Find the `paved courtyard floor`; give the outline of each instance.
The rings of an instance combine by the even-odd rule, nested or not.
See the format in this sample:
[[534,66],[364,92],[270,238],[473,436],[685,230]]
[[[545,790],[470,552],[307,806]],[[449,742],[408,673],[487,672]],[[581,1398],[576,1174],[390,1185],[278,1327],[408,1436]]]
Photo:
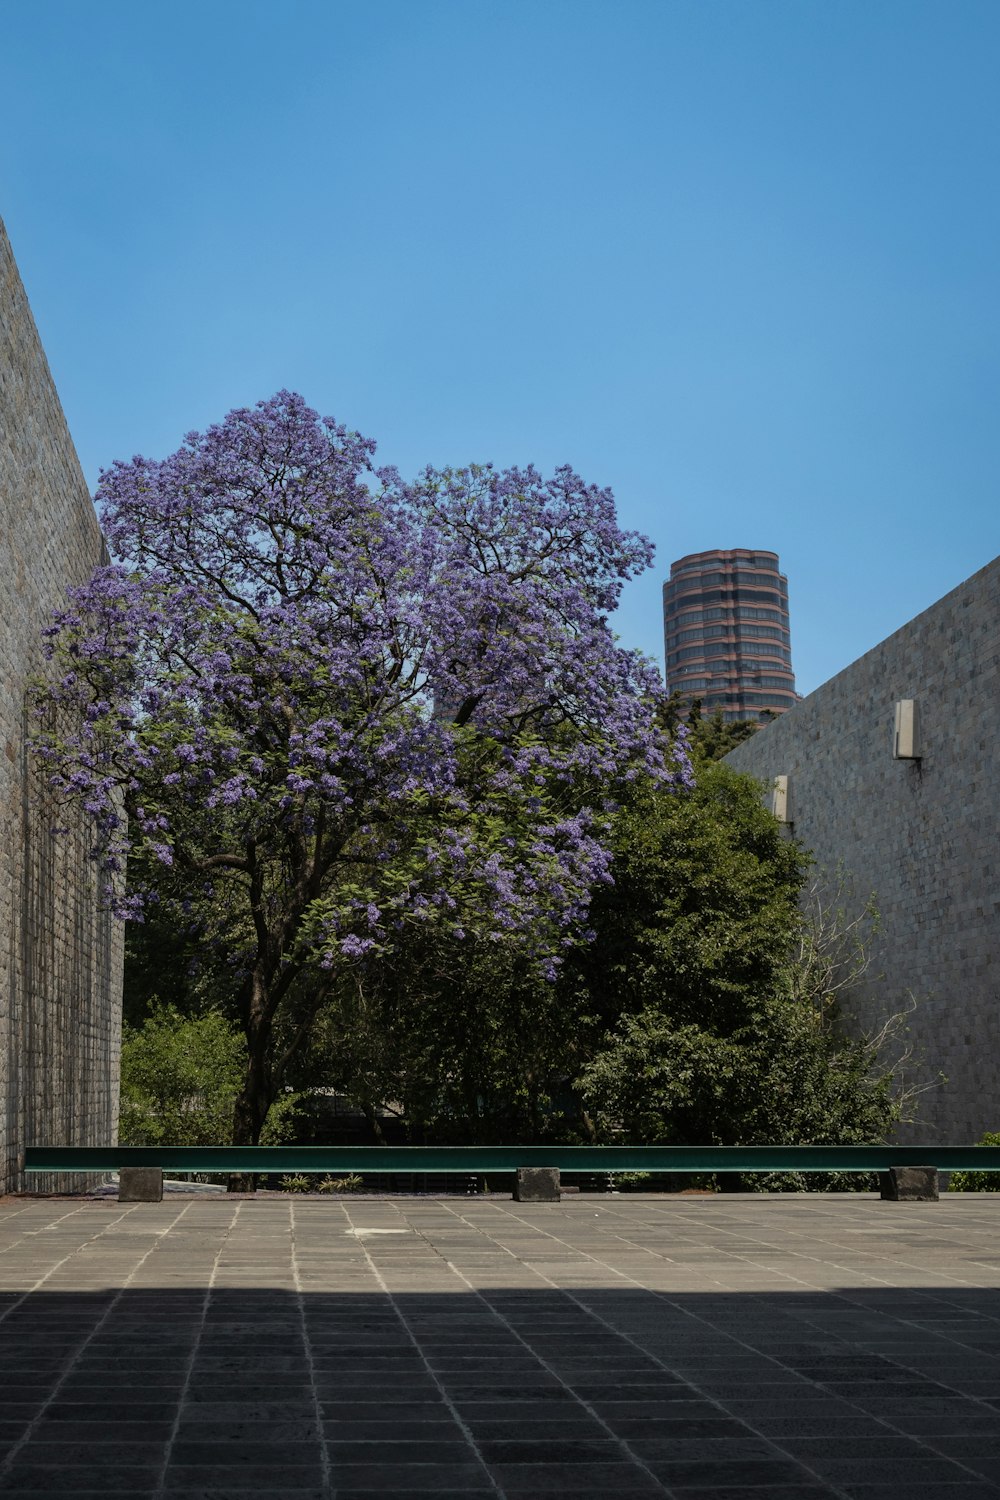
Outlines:
[[821,1500],[976,1500],[1000,1496],[1000,1195],[946,1197],[937,1205],[883,1203],[869,1196],[740,1198],[581,1197],[533,1207],[494,1199],[250,1200],[176,1198],[154,1206],[78,1200],[6,1200],[0,1208],[0,1493],[15,1495],[373,1500],[377,1497],[674,1497],[678,1500]]

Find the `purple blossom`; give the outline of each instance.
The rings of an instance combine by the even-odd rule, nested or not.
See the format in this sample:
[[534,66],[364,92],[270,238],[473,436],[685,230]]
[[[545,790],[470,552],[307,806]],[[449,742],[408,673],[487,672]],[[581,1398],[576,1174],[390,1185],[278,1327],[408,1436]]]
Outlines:
[[[98,569],[44,634],[60,671],[39,710],[37,745],[55,789],[87,810],[112,901],[123,914],[138,914],[148,892],[121,889],[126,858],[142,851],[159,864],[155,890],[182,900],[200,890],[207,870],[220,887],[244,893],[249,862],[266,862],[275,962],[305,940],[317,964],[369,960],[406,922],[450,923],[450,931],[520,942],[554,971],[566,937],[583,929],[593,888],[611,877],[604,831],[616,788],[638,773],[686,786],[691,770],[682,737],[674,761],[665,765],[652,711],[661,687],[651,662],[616,645],[607,621],[626,581],[650,565],[650,542],[618,527],[611,492],[587,484],[567,466],[547,479],[531,467],[427,470],[412,484],[373,463],[374,445],[285,393],[236,411],[162,461],[139,457],[104,470],[96,499],[114,561]],[[240,951],[233,960],[242,974],[259,961]]]

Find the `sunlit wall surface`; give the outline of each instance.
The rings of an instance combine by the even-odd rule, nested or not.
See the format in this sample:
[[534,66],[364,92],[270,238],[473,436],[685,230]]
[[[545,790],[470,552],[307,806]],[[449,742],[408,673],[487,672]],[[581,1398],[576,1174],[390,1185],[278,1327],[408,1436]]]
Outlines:
[[[28,752],[26,730],[33,725],[29,683],[45,669],[41,633],[55,609],[66,609],[66,588],[84,581],[96,565],[107,560],[99,527],[2,222],[0,222],[0,574],[4,591],[0,612],[0,1192],[17,1191],[25,1185],[20,1163],[25,1145],[110,1144],[117,1132],[121,1028],[123,929],[102,902],[97,867],[89,856],[94,834],[85,815],[61,802]],[[82,1178],[57,1176],[44,1184],[49,1192],[82,1186]]]

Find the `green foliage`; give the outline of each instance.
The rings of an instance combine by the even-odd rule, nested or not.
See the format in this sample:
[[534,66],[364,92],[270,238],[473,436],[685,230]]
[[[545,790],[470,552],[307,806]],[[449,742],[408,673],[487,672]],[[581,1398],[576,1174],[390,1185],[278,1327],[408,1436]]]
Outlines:
[[375,1124],[378,1110],[388,1107],[406,1119],[412,1141],[491,1142],[630,1140],[679,1144],[880,1140],[896,1114],[890,1078],[870,1043],[842,1038],[835,1021],[832,982],[805,930],[799,904],[809,861],[762,806],[758,784],[722,765],[705,765],[693,792],[674,794],[637,781],[613,819],[614,884],[598,889],[589,915],[595,938],[568,949],[558,980],[550,984],[521,952],[499,942],[453,944],[431,931],[412,936],[395,962],[370,966],[326,1015],[325,1045],[336,1087],[355,1099]]
[[312,1193],[317,1192],[326,1194],[355,1192],[363,1188],[363,1177],[358,1174],[350,1174],[341,1178],[325,1177],[318,1181],[313,1176],[305,1174],[292,1174],[283,1176],[279,1180],[281,1190],[290,1193]]
[[624,1019],[606,1047],[585,1070],[583,1088],[606,1134],[619,1133],[629,1140],[649,1144],[859,1144],[882,1138],[894,1118],[890,1079],[880,1072],[864,1041],[847,1040],[820,1024],[807,1006],[780,1000],[756,1006],[747,1024],[723,1036],[693,1025],[677,1026],[664,1014],[648,1011]]
[[260,1144],[265,1146],[283,1144],[296,1138],[299,1121],[308,1097],[304,1092],[296,1092],[289,1085],[284,1092],[277,1095],[272,1103],[260,1134]]
[[156,1006],[169,1006],[178,1013],[198,1014],[193,982],[195,961],[187,955],[185,937],[175,922],[167,919],[158,920],[160,914],[154,909],[144,922],[126,922],[125,927],[123,1018],[126,1028],[139,1031]]
[[619,817],[616,832],[616,882],[594,906],[597,941],[580,959],[581,977],[606,1033],[581,1071],[580,1088],[601,1138],[672,1144],[855,1143],[882,1139],[897,1114],[890,1076],[871,1043],[842,1036],[829,1002],[801,972],[804,952],[815,971],[815,955],[803,939],[799,899],[808,860],[761,806],[757,784],[721,765],[703,768],[696,791],[686,798],[661,799],[647,787]]
[[[462,940],[433,917],[406,925],[395,946],[341,972],[317,1012],[302,1002],[308,1029],[286,1071],[296,1092],[275,1094],[264,1139],[283,1139],[300,1124],[309,1087],[334,1088],[363,1111],[378,1142],[386,1112],[404,1121],[410,1142],[475,1143],[635,1141],[685,1144],[858,1143],[883,1139],[898,1113],[891,1074],[872,1041],[845,1038],[835,1018],[844,978],[864,970],[866,940],[876,919],[870,909],[851,921],[847,898],[804,919],[800,904],[810,861],[762,806],[758,784],[723,765],[703,763],[695,789],[676,794],[639,778],[612,817],[613,885],[599,887],[590,908],[591,942],[578,932],[553,983],[522,942],[470,929]],[[226,1005],[227,972],[187,950],[187,1000],[195,1011]],[[745,1187],[861,1187],[855,1178],[789,1181],[763,1176],[744,1179]],[[163,940],[154,933],[135,949],[151,989]],[[291,1046],[299,1013],[294,995],[276,1033],[279,1048]],[[177,1008],[168,1008],[180,1052],[197,1050],[194,1040]],[[197,1089],[184,1085],[186,1117]],[[164,1046],[162,1023],[150,1033]]]
[[303,1193],[312,1191],[314,1186],[310,1176],[303,1174],[284,1175],[278,1180],[282,1191],[293,1193]]
[[[701,699],[688,700],[675,690],[659,710],[660,725],[670,737],[675,736],[679,728],[684,727],[693,763],[696,768],[718,761],[750,737],[761,727],[764,720],[751,719],[726,722],[721,707],[708,715],[702,714]],[[767,718],[775,717],[768,712]]]
[[646,1190],[653,1177],[652,1173],[644,1171],[624,1171],[609,1174],[617,1191],[622,1192],[640,1192]]
[[234,1105],[242,1081],[244,1042],[236,1028],[215,1012],[186,1018],[175,1007],[154,1002],[142,1028],[126,1027],[122,1051],[122,1075],[119,1138],[123,1145],[171,1144],[186,1145],[211,1145],[230,1140]]
[[356,1192],[364,1186],[363,1177],[359,1174],[353,1173],[341,1178],[325,1177],[317,1185],[317,1191],[328,1194],[333,1193]]
[[573,965],[604,1031],[625,1016],[664,1011],[676,1026],[690,1025],[720,1036],[734,1032],[759,999],[785,992],[788,965],[800,929],[799,899],[808,859],[782,832],[761,803],[757,783],[721,765],[705,768],[691,794],[667,797],[648,784],[637,787],[616,818],[614,834],[614,884],[600,891],[590,913],[596,941],[574,955]]
[[[232,1139],[233,1111],[246,1069],[246,1043],[239,1029],[218,1012],[209,1011],[201,1015],[183,1015],[174,1005],[163,1004],[153,995],[145,1021],[138,1027],[126,1025],[123,1040],[119,1138],[122,1145],[170,1144],[175,1145],[210,1145],[228,1142]],[[262,1134],[261,1144],[278,1144],[293,1136],[301,1096],[285,1092],[275,1099]]]
[[563,1112],[569,1050],[566,1037],[569,1020],[559,986],[546,981],[536,964],[516,946],[469,937],[462,943],[448,940],[444,933],[409,933],[402,954],[357,972],[353,986],[339,988],[336,1003],[327,1008],[315,1038],[317,1075],[326,1057],[326,1080],[363,1110],[378,1141],[382,1111],[404,1118],[410,1142],[475,1143],[564,1139]]
[[[237,1023],[236,990],[232,966],[225,963],[212,937],[211,924],[205,920],[201,902],[189,901],[185,912],[169,901],[148,904],[142,921],[126,921],[125,930],[123,1017],[128,1028],[139,1030],[153,1011],[166,1006],[186,1016],[197,1017],[213,1010]],[[148,861],[138,854],[129,862],[130,875],[140,884],[151,879]],[[222,925],[226,904],[220,899],[215,901],[214,918],[216,925]]]
[[[973,1170],[957,1171],[951,1174],[948,1191],[955,1192],[1000,1192],[1000,1172],[992,1172]],[[985,1146],[1000,1146],[1000,1132],[985,1132],[977,1144]]]

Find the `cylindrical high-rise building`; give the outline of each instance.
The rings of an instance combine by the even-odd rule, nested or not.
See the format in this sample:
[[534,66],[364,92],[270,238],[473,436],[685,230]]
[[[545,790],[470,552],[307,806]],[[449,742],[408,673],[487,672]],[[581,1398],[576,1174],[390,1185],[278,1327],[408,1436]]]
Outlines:
[[736,549],[701,552],[680,558],[671,565],[670,576],[663,588],[666,678],[668,692],[679,691],[688,699],[699,698],[706,714],[721,708],[727,722],[781,713],[797,702],[791,661],[787,580],[780,572],[777,553]]

